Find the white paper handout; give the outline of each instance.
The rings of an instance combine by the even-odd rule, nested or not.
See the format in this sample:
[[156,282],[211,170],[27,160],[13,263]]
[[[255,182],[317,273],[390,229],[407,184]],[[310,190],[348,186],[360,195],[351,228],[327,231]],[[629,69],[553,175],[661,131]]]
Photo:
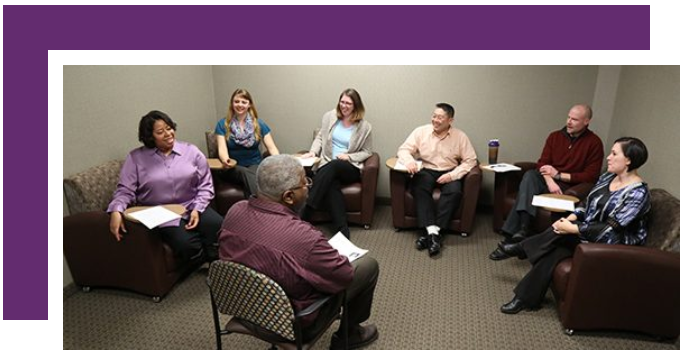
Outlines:
[[164,223],[180,218],[181,216],[167,209],[162,206],[155,206],[149,208],[131,213],[127,215],[137,220],[143,224],[150,229],[152,229]]
[[299,157],[296,157],[303,167],[310,167],[314,165],[316,159],[315,157],[303,158]]
[[491,171],[499,173],[507,172],[512,171],[519,171],[522,169],[521,168],[511,164],[503,163],[499,163],[497,164],[493,164],[489,165],[481,166],[481,168]]
[[553,198],[539,195],[535,195],[532,201],[532,205],[535,206],[557,209],[568,211],[574,211],[574,204],[572,201],[568,200]]
[[[408,171],[408,170],[405,164],[404,164],[398,159],[395,164],[395,165],[394,169],[400,171]],[[423,166],[421,165],[424,163],[420,160],[416,160],[417,168],[417,170],[421,170]]]
[[368,251],[368,250],[357,247],[340,232],[338,232],[328,241],[331,246],[338,251],[340,255],[346,256],[349,260],[351,262],[365,255]]

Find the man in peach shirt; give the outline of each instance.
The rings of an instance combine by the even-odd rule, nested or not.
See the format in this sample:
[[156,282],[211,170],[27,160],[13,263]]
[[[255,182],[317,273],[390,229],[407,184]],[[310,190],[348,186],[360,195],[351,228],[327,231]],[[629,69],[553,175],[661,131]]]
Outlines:
[[[417,127],[399,148],[397,155],[400,163],[406,166],[409,173],[413,175],[411,190],[415,198],[418,226],[426,230],[416,241],[416,249],[421,250],[428,248],[429,256],[435,256],[440,252],[442,239],[440,233],[440,229],[446,229],[452,216],[458,207],[462,196],[462,185],[461,180],[477,163],[477,157],[474,149],[469,139],[465,133],[453,127],[455,109],[448,103],[437,103],[431,118],[431,124]],[[441,194],[437,209],[431,194],[438,184],[441,190]],[[422,161],[422,169],[417,168],[416,157]]]

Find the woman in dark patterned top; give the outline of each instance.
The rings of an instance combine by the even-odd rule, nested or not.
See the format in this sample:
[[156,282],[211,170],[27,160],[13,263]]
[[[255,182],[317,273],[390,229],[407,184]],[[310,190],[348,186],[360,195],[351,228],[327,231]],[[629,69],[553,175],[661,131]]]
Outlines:
[[583,206],[578,207],[574,213],[557,221],[543,233],[516,244],[499,244],[499,249],[509,256],[527,259],[533,264],[532,268],[518,284],[514,290],[515,296],[511,301],[501,307],[503,313],[514,314],[526,309],[534,309],[538,308],[550,284],[554,268],[561,261],[572,256],[577,245],[581,243],[599,243],[633,245],[642,245],[646,239],[646,216],[650,208],[650,199],[647,185],[638,174],[637,169],[646,162],[648,154],[645,144],[637,138],[624,137],[615,141],[607,160],[607,172],[603,174],[589,194]]

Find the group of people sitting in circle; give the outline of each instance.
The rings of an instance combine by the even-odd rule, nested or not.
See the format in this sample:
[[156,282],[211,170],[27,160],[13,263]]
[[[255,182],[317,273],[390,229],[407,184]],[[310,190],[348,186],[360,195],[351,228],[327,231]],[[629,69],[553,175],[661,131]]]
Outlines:
[[[230,158],[237,161],[236,167],[227,168],[220,176],[243,185],[246,200],[234,204],[223,218],[208,205],[214,196],[212,177],[205,157],[196,146],[175,139],[177,124],[164,112],[152,111],[141,118],[138,137],[143,146],[129,152],[121,170],[120,181],[109,206],[111,232],[117,241],[124,241],[126,230],[122,212],[132,205],[182,204],[187,210],[181,219],[163,224],[156,230],[181,260],[229,260],[248,266],[274,279],[288,294],[297,312],[322,296],[346,291],[348,310],[347,328],[349,333],[349,345],[343,345],[338,334],[333,334],[331,348],[360,348],[378,339],[378,328],[372,324],[361,325],[369,318],[379,271],[378,261],[368,255],[351,262],[331,247],[322,232],[306,221],[314,210],[327,210],[331,215],[332,229],[350,238],[341,186],[360,180],[364,161],[372,155],[372,125],[364,119],[365,109],[359,93],[352,88],[342,91],[335,109],[323,114],[321,127],[305,157],[320,158],[309,177],[297,157],[280,154],[268,125],[259,117],[251,93],[239,88],[231,96],[228,114],[215,127],[220,161],[227,166]],[[643,244],[646,239],[646,216],[650,206],[648,188],[636,170],[647,161],[647,148],[638,138],[624,137],[616,140],[607,158],[607,171],[599,177],[604,154],[601,139],[588,128],[592,113],[589,105],[577,104],[569,110],[566,126],[547,137],[537,168],[524,174],[515,204],[501,231],[504,238],[489,256],[493,261],[515,257],[528,260],[533,266],[515,289],[513,299],[500,308],[503,313],[511,314],[538,308],[549,286],[553,269],[562,259],[571,257],[578,243],[592,242],[633,245]],[[427,250],[431,258],[441,252],[443,235],[462,198],[462,179],[477,163],[476,153],[466,134],[453,126],[455,110],[449,103],[437,103],[431,117],[431,123],[416,128],[398,149],[397,157],[411,176],[410,187],[415,199],[419,232],[415,245],[418,250]],[[570,186],[582,182],[596,183],[594,187],[573,213],[556,221],[542,233],[534,235],[529,228],[537,210],[532,204],[532,196],[544,193],[560,194]],[[329,308],[307,317],[303,323],[305,336],[312,336],[323,327],[315,324],[316,316],[335,313]],[[437,205],[431,196],[436,186],[440,188],[441,196]],[[270,156],[262,157],[261,142]]]

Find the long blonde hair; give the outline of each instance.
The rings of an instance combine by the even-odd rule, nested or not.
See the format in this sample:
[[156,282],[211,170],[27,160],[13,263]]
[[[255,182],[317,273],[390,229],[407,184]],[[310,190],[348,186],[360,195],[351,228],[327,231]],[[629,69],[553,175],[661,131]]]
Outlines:
[[230,124],[235,115],[235,112],[233,108],[233,103],[235,98],[239,96],[244,98],[250,102],[250,106],[248,112],[252,116],[253,120],[255,138],[258,142],[262,139],[260,128],[258,121],[258,113],[253,100],[250,93],[245,89],[240,88],[235,90],[231,97],[227,114],[225,121],[225,128],[226,132],[225,137],[228,141],[231,133]]

